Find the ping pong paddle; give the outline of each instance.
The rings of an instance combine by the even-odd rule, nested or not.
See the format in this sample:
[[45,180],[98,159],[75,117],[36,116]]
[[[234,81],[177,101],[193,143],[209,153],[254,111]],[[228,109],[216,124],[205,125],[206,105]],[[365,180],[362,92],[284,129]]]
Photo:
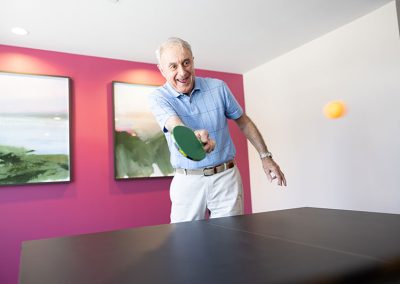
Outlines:
[[196,161],[200,161],[206,157],[206,153],[204,149],[203,150],[203,145],[196,136],[194,132],[189,128],[185,126],[177,125],[179,126],[174,127],[172,131],[172,135],[175,145],[180,153],[187,158]]

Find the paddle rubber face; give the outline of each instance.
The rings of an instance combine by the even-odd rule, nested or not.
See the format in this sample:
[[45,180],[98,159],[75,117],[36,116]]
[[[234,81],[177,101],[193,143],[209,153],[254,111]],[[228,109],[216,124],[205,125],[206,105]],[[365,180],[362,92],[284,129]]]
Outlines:
[[187,158],[196,161],[200,161],[206,157],[206,152],[204,151],[202,143],[198,139],[195,134],[190,128],[183,126],[176,126],[172,131],[172,135],[175,145],[180,153]]

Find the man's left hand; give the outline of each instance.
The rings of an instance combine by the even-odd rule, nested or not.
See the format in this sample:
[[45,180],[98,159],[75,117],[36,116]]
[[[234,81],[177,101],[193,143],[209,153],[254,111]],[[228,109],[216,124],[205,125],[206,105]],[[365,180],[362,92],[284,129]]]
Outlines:
[[275,179],[277,179],[277,184],[280,186],[286,186],[286,181],[285,177],[278,164],[271,158],[265,158],[261,160],[262,162],[263,167],[264,171],[266,174],[269,181],[270,182],[271,182]]

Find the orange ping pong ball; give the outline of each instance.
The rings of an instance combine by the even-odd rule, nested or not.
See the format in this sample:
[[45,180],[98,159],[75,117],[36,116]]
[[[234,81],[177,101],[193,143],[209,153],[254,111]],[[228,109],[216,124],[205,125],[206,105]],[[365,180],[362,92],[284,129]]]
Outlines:
[[324,114],[327,118],[334,119],[336,119],[342,117],[346,112],[346,108],[345,104],[341,101],[332,101],[325,105],[325,106],[323,110]]

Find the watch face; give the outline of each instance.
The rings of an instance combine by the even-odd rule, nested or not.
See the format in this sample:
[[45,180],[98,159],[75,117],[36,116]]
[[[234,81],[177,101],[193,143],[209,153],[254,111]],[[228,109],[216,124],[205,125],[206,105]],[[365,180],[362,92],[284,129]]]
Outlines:
[[260,158],[263,159],[269,157],[267,158],[272,158],[272,153],[270,152],[264,152],[260,154]]

